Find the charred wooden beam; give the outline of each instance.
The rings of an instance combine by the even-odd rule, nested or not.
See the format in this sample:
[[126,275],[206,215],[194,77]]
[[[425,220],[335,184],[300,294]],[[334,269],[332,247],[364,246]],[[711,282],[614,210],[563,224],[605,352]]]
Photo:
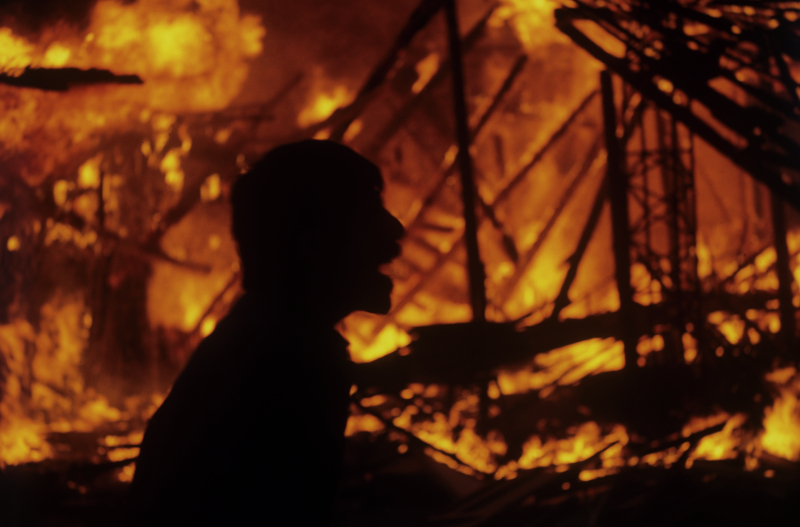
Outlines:
[[[528,267],[534,259],[547,239],[550,232],[553,228],[580,185],[591,172],[599,152],[598,144],[595,143],[579,168],[575,177],[561,196],[552,213],[533,244],[520,258],[511,277],[499,289],[492,301],[494,306],[499,308],[503,305],[526,272]],[[507,194],[500,192],[495,202],[496,204],[501,198],[505,198]]]
[[628,201],[628,181],[624,171],[622,153],[624,149],[619,143],[617,135],[617,126],[612,79],[608,70],[601,72],[601,81],[603,100],[603,111],[606,149],[607,153],[607,177],[612,217],[613,247],[615,263],[615,275],[619,296],[622,340],[625,348],[625,368],[635,368],[637,359],[636,342],[631,323],[631,317],[633,310],[633,289],[630,282],[630,239]]
[[[527,61],[526,56],[522,56],[517,61],[501,87],[495,95],[491,103],[485,112],[478,118],[477,122],[472,131],[471,143],[475,144],[482,132],[492,116],[506,96],[521,72],[524,65]],[[414,218],[406,227],[406,232],[410,233],[420,226],[423,213],[433,203],[445,184],[449,175],[454,171],[457,165],[453,161],[437,178],[437,183],[424,199],[421,209]],[[497,203],[499,199],[495,199],[494,203]],[[465,47],[468,39],[465,38]],[[487,207],[493,207],[487,203]]]
[[[722,70],[719,66],[718,53],[727,46],[721,41],[719,50],[705,53],[676,47],[677,55],[672,58],[663,53],[658,62],[644,55],[641,42],[619,26],[615,17],[632,17],[582,2],[575,8],[561,8],[556,11],[556,25],[565,34],[649,99],[681,121],[689,129],[754,177],[762,181],[784,200],[795,208],[800,209],[800,186],[781,172],[796,166],[796,159],[800,153],[800,146],[782,132],[780,120],[790,118],[779,108],[773,107],[771,112],[754,108],[743,109],[708,86],[706,81]],[[711,124],[694,113],[692,105],[684,106],[675,102],[670,94],[663,92],[655,82],[657,76],[664,76],[691,99],[695,99],[711,111],[712,115],[747,143],[744,147],[721,134]],[[590,19],[602,24],[604,28],[629,47],[642,65],[631,66],[630,55],[620,58],[612,55],[578,28],[574,22],[579,19]],[[699,79],[685,73],[686,66],[693,64],[694,71],[702,72]],[[725,23],[730,30],[730,24],[726,20],[705,20],[712,28]],[[694,10],[685,9],[673,2],[668,9],[676,9],[686,16]],[[668,32],[668,28],[660,21],[651,21],[658,31]],[[764,149],[766,139],[770,140],[777,150]],[[709,72],[697,67],[697,63],[710,64]],[[635,12],[645,16],[645,10],[636,8]],[[708,59],[713,56],[718,59],[712,64]],[[645,17],[648,21],[656,15],[652,14]]]
[[266,102],[233,107],[218,111],[199,113],[183,114],[183,119],[192,127],[198,127],[197,131],[193,130],[190,134],[193,138],[200,135],[200,131],[208,126],[217,127],[223,127],[239,121],[250,122],[254,128],[262,122],[274,119],[274,111],[292,92],[301,83],[305,76],[302,72],[298,72],[275,92]]
[[[452,258],[456,250],[460,250],[463,245],[463,236],[450,249],[447,253],[437,255],[436,261],[414,287],[402,298],[393,304],[392,311],[379,322],[374,328],[372,334],[377,335],[394,317],[428,282],[439,268]],[[521,56],[517,60],[487,109],[479,118],[472,132],[471,142],[475,142],[495,111],[514,84],[527,62],[527,56]],[[457,164],[451,163],[438,177],[437,183],[424,199],[419,212],[406,226],[406,236],[412,236],[418,229],[432,228],[423,221],[423,212],[431,206],[455,168]],[[476,192],[476,198],[486,218],[501,232],[504,248],[511,259],[516,262],[518,255],[517,249],[512,238],[506,233],[503,226],[494,213],[494,206],[501,200],[497,199],[491,204],[487,204]],[[566,131],[566,125],[574,120],[575,114],[570,117],[562,128]],[[465,39],[465,45],[470,42],[469,34]]]
[[523,166],[509,181],[507,185],[498,193],[495,199],[495,204],[508,196],[518,184],[520,184],[528,174],[543,158],[560,138],[564,136],[567,131],[575,121],[583,112],[598,93],[598,90],[593,90],[586,96],[570,114],[569,116],[549,138],[545,144],[531,157],[530,161]]
[[[371,362],[355,365],[356,385],[365,387],[372,386],[388,391],[401,389],[413,382],[428,383],[470,384],[502,368],[514,368],[526,364],[538,354],[593,338],[620,338],[620,312],[614,312],[587,316],[582,319],[549,319],[519,331],[514,323],[488,323],[478,326],[469,323],[436,325],[417,328],[413,332],[417,338],[409,347],[411,352],[407,355],[391,354]],[[652,331],[653,326],[667,322],[666,311],[663,305],[642,306],[635,303],[631,321],[637,334],[646,334]],[[483,342],[492,342],[492,354],[485,353]]]
[[569,267],[561,288],[555,300],[551,318],[557,318],[563,308],[570,304],[568,293],[571,286],[577,274],[577,270],[596,227],[607,198],[607,186],[605,178],[596,196],[591,210],[574,252],[568,259]]
[[[531,160],[519,171],[509,181],[499,192],[494,201],[486,206],[492,209],[511,195],[511,189],[521,182],[528,173],[535,167],[566,132],[588,106],[590,102],[599,92],[595,90],[586,96],[577,107],[539,150],[533,155]],[[437,255],[436,261],[422,278],[407,294],[394,304],[391,312],[375,327],[373,334],[377,335],[393,318],[427,283],[441,266],[452,258],[456,251],[463,247],[463,237],[450,248],[447,253]],[[455,165],[451,165],[434,190],[427,197],[423,204],[422,211],[432,203],[438,191],[443,185],[446,177]],[[594,161],[596,156],[596,149],[592,148],[595,154],[590,154],[585,161],[576,178],[581,179]],[[410,233],[422,226],[421,213],[406,227],[406,232]],[[540,235],[542,241],[546,238],[545,231],[549,231],[552,225],[546,227]],[[557,210],[564,207],[569,198],[567,195],[562,201]],[[502,294],[498,294],[497,298],[502,298],[509,290]],[[478,123],[484,123],[488,120],[481,118]],[[476,128],[474,133],[478,134],[482,128]],[[568,188],[566,192],[571,195],[572,191]],[[497,107],[493,103],[490,107]],[[493,302],[497,305],[498,299]]]
[[467,254],[467,266],[469,286],[469,292],[473,321],[478,322],[485,322],[486,296],[485,286],[486,274],[480,255],[477,236],[477,219],[475,203],[476,191],[470,151],[471,135],[469,128],[464,81],[463,62],[461,47],[461,38],[458,24],[455,0],[445,0],[444,5],[448,31],[449,49],[451,61],[453,98],[458,148],[458,161],[462,192],[463,213],[465,222],[465,231],[464,236]]
[[118,75],[106,70],[93,68],[86,70],[75,68],[35,68],[27,67],[20,75],[15,76],[0,72],[0,83],[12,86],[26,88],[32,88],[49,91],[65,91],[73,87],[84,85],[105,84],[143,84],[142,79],[136,75]]
[[355,100],[346,107],[338,110],[328,119],[319,124],[314,126],[311,135],[335,123],[330,136],[332,140],[340,140],[348,128],[368,103],[376,91],[383,83],[394,67],[401,52],[408,46],[415,35],[425,27],[442,6],[443,0],[423,0],[412,13],[390,49],[376,66],[356,96]]
[[[403,126],[427,95],[442,83],[450,74],[450,58],[448,57],[439,67],[437,71],[421,91],[405,103],[389,122],[378,132],[374,135],[370,143],[364,148],[362,153],[368,158],[374,158],[385,145]],[[493,5],[463,38],[462,49],[463,54],[469,52],[484,34],[487,22],[496,9]],[[483,126],[475,126],[475,134]],[[488,111],[485,115],[492,115]]]

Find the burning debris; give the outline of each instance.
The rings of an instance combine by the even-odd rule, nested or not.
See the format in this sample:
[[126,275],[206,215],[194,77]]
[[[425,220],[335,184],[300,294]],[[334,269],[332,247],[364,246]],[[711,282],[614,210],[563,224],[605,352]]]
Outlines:
[[[0,164],[0,467],[0,488],[24,488],[25,474],[42,471],[52,478],[35,488],[54,498],[42,517],[110,515],[132,477],[143,429],[189,356],[241,294],[239,265],[229,226],[228,192],[235,178],[270,147],[307,136],[342,141],[380,165],[386,180],[385,204],[406,227],[402,256],[388,269],[395,283],[392,311],[384,317],[356,313],[341,323],[358,373],[348,427],[348,471],[342,482],[341,524],[400,508],[453,525],[500,525],[565,521],[649,525],[659,509],[674,523],[701,522],[703,502],[723,524],[725,499],[785,512],[781,496],[796,496],[800,439],[797,360],[798,195],[798,7],[792,3],[585,1],[457,2],[430,0],[406,7],[407,21],[368,75],[326,70],[324,58],[285,74],[285,83],[253,104],[236,102],[276,22],[241,11],[235,0],[100,2],[93,4],[83,25],[60,20],[34,30],[8,15],[0,28]],[[382,489],[398,497],[382,502],[368,497]]]

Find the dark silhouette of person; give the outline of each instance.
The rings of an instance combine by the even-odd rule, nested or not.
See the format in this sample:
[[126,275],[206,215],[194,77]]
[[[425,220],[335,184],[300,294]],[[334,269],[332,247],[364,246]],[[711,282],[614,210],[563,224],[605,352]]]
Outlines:
[[233,232],[242,262],[244,295],[215,329],[198,347],[146,429],[130,493],[130,522],[135,525],[325,525],[330,521],[342,460],[349,399],[347,342],[333,329],[336,323],[356,309],[385,315],[390,307],[391,280],[378,269],[398,256],[403,227],[382,205],[383,180],[377,167],[350,149],[334,142],[309,140],[274,148],[235,183],[232,190]]

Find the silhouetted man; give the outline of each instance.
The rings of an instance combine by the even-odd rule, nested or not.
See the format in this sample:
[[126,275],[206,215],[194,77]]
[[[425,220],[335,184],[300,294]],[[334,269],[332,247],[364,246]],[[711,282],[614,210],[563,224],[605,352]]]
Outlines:
[[349,399],[348,358],[345,341],[333,328],[337,322],[355,310],[386,314],[390,307],[391,280],[379,272],[379,266],[398,256],[403,227],[383,206],[380,193],[384,185],[377,167],[348,148],[329,141],[304,141],[273,149],[234,185],[232,193],[233,229],[243,267],[244,296],[200,345],[146,430],[131,491],[131,516],[135,525],[321,525],[328,524],[341,466]]

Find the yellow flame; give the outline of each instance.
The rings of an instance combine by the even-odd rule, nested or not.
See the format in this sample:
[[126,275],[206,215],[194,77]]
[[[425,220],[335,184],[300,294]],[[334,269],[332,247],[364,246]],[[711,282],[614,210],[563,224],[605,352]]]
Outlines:
[[57,68],[65,66],[68,62],[72,52],[71,52],[70,48],[63,44],[55,42],[49,46],[45,52],[42,61],[42,66],[50,68]]
[[[518,461],[514,461],[498,469],[495,475],[495,479],[510,478],[519,468],[526,469],[550,466],[563,466],[581,461],[590,457],[606,447],[614,443],[619,444],[610,448],[601,455],[604,474],[625,464],[622,454],[622,447],[628,443],[629,439],[625,427],[621,425],[615,425],[610,433],[604,436],[597,423],[590,421],[572,430],[573,436],[560,440],[552,438],[543,443],[539,436],[532,436],[523,446],[523,453]],[[586,473],[581,478],[586,480],[603,475],[599,473]]]
[[31,64],[34,50],[34,46],[21,37],[15,36],[10,28],[2,27],[0,30],[0,73],[18,74],[26,67]]
[[776,399],[772,407],[765,410],[765,416],[763,420],[764,432],[760,439],[760,443],[764,450],[774,455],[794,461],[800,460],[800,408],[796,393],[792,393],[787,389],[782,389],[780,398]]
[[[90,389],[85,389],[80,367],[83,351],[86,345],[91,318],[87,319],[85,306],[78,298],[57,295],[41,308],[41,328],[37,331],[26,321],[19,319],[0,327],[0,350],[8,368],[4,392],[0,398],[0,465],[39,461],[55,453],[45,439],[49,432],[88,431],[103,423],[119,420],[123,415],[121,411],[111,406],[106,398]],[[38,420],[33,420],[32,415],[40,416]]]
[[219,174],[213,174],[208,176],[201,187],[201,197],[202,201],[207,202],[216,200],[220,196],[221,190],[221,182]]
[[[62,93],[1,88],[0,106],[5,118],[0,121],[0,141],[5,147],[39,151],[43,154],[31,161],[25,174],[36,184],[57,166],[70,158],[75,146],[87,140],[96,141],[98,132],[121,127],[142,115],[144,110],[179,112],[219,110],[226,107],[239,92],[247,76],[249,60],[260,52],[264,31],[258,18],[240,15],[237,0],[221,0],[196,2],[155,0],[120,1],[116,0],[100,0],[94,5],[86,28],[80,33],[77,29],[61,30],[58,42],[51,42],[47,29],[38,37],[20,37],[7,27],[0,28],[0,72],[18,73],[27,66],[94,68],[108,69],[119,74],[137,74],[143,79],[144,85],[119,85],[78,88]],[[49,144],[43,153],[41,143]]]
[[14,252],[20,249],[21,243],[17,236],[11,235],[7,240],[6,245],[6,249],[10,252]]
[[299,112],[297,119],[297,124],[301,127],[306,127],[324,120],[330,116],[336,109],[352,101],[353,95],[347,87],[340,85],[328,90],[321,90],[316,93],[310,103]]
[[373,337],[376,326],[381,323],[381,318],[361,312],[357,312],[346,318],[339,327],[339,331],[350,342],[349,349],[352,359],[357,362],[370,362],[401,348],[407,346],[412,342],[409,334],[394,323],[387,324]]
[[415,68],[417,73],[418,78],[412,86],[411,90],[414,94],[421,92],[438,70],[440,61],[438,53],[433,52],[428,55],[418,63]]
[[543,389],[556,383],[562,385],[572,384],[589,374],[622,369],[624,362],[623,344],[611,338],[607,339],[596,338],[560,348],[536,356],[533,368],[526,368],[515,371],[500,371],[497,381],[500,391],[505,395]]
[[78,170],[78,186],[81,188],[98,188],[100,184],[100,164],[102,160],[102,154],[98,154],[81,165]]
[[560,40],[564,38],[555,30],[554,11],[561,4],[554,0],[504,0],[501,6],[492,15],[488,23],[493,27],[497,27],[507,23],[512,26],[518,39],[526,48],[531,49],[550,40]]
[[380,431],[385,428],[382,422],[376,417],[370,414],[366,414],[362,415],[350,415],[347,422],[344,436],[349,437],[361,432],[375,433]]
[[706,422],[712,422],[723,418],[726,422],[724,428],[719,432],[703,437],[698,444],[695,450],[690,455],[687,461],[688,466],[696,459],[701,459],[716,460],[734,458],[738,455],[737,449],[743,444],[743,437],[736,432],[744,423],[748,417],[744,414],[737,414],[731,417],[723,413]]

